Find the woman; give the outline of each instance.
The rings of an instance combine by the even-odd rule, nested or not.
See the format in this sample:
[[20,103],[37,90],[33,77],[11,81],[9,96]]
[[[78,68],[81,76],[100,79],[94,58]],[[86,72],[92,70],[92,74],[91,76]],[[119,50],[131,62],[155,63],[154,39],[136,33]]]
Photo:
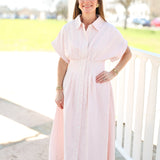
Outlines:
[[[114,143],[115,133],[115,123],[114,106],[111,81],[126,64],[128,62],[132,55],[126,41],[115,27],[106,21],[104,17],[102,0],[76,0],[73,17],[73,19],[63,26],[59,34],[52,44],[55,49],[60,56],[58,67],[58,79],[56,99],[57,107],[55,118],[50,136],[49,155],[49,160],[115,160],[115,148]],[[105,71],[105,62],[108,58],[113,62],[114,61],[120,59],[119,63],[109,72]]]

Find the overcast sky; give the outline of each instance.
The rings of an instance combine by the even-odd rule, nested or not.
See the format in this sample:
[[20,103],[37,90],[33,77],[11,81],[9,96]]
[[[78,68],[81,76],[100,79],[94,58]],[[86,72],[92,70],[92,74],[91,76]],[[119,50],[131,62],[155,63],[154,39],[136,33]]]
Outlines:
[[[0,5],[3,6],[1,5],[6,5],[10,8],[13,9],[17,8],[17,9],[25,7],[31,8],[35,8],[39,9],[44,10],[48,9],[48,5],[47,5],[45,0],[0,0]],[[56,5],[56,3],[60,0],[54,0],[52,7],[51,5],[52,10],[54,10]]]

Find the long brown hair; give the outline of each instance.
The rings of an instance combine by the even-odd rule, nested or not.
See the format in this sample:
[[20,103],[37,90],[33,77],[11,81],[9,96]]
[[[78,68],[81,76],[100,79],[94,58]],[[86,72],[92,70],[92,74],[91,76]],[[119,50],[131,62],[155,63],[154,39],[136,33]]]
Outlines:
[[[98,0],[99,6],[100,7],[96,8],[96,14],[99,14],[102,18],[105,22],[106,21],[105,18],[103,8],[103,1],[102,0]],[[73,19],[75,19],[79,14],[83,14],[82,13],[79,7],[79,3],[78,0],[76,0],[73,14]]]

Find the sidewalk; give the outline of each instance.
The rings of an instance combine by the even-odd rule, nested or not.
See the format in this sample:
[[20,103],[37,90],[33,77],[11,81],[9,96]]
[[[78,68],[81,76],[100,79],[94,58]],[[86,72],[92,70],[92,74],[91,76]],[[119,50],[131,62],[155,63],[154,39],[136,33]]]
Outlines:
[[[54,102],[56,83],[57,68],[57,64],[59,57],[57,53],[51,52],[16,52],[0,52],[0,71],[1,75],[0,86],[0,127],[0,160],[48,160],[48,151],[49,137],[54,116],[55,110],[55,102]],[[116,160],[123,160],[120,155],[116,150]],[[7,99],[11,101],[3,100],[2,97]]]
[[[53,120],[39,113],[23,107],[3,99],[0,99],[0,124],[1,128],[0,135],[0,159],[3,160],[48,160],[48,151],[49,137]],[[117,150],[116,151],[116,160],[124,160],[121,156]]]

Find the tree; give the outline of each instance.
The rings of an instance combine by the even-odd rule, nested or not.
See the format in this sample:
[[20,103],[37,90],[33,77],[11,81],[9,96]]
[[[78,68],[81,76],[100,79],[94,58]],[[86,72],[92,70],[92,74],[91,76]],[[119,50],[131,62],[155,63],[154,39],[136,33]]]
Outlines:
[[125,9],[125,15],[124,28],[125,30],[127,27],[127,20],[129,16],[129,12],[128,9],[129,7],[133,1],[134,0],[117,0],[118,3],[122,4]]
[[67,1],[61,0],[60,0],[56,6],[56,14],[58,15],[62,15],[66,20],[68,15],[68,13],[67,15],[68,11],[68,6]]
[[51,11],[52,10],[52,6],[54,2],[54,0],[42,0],[42,3],[46,6],[48,11]]

